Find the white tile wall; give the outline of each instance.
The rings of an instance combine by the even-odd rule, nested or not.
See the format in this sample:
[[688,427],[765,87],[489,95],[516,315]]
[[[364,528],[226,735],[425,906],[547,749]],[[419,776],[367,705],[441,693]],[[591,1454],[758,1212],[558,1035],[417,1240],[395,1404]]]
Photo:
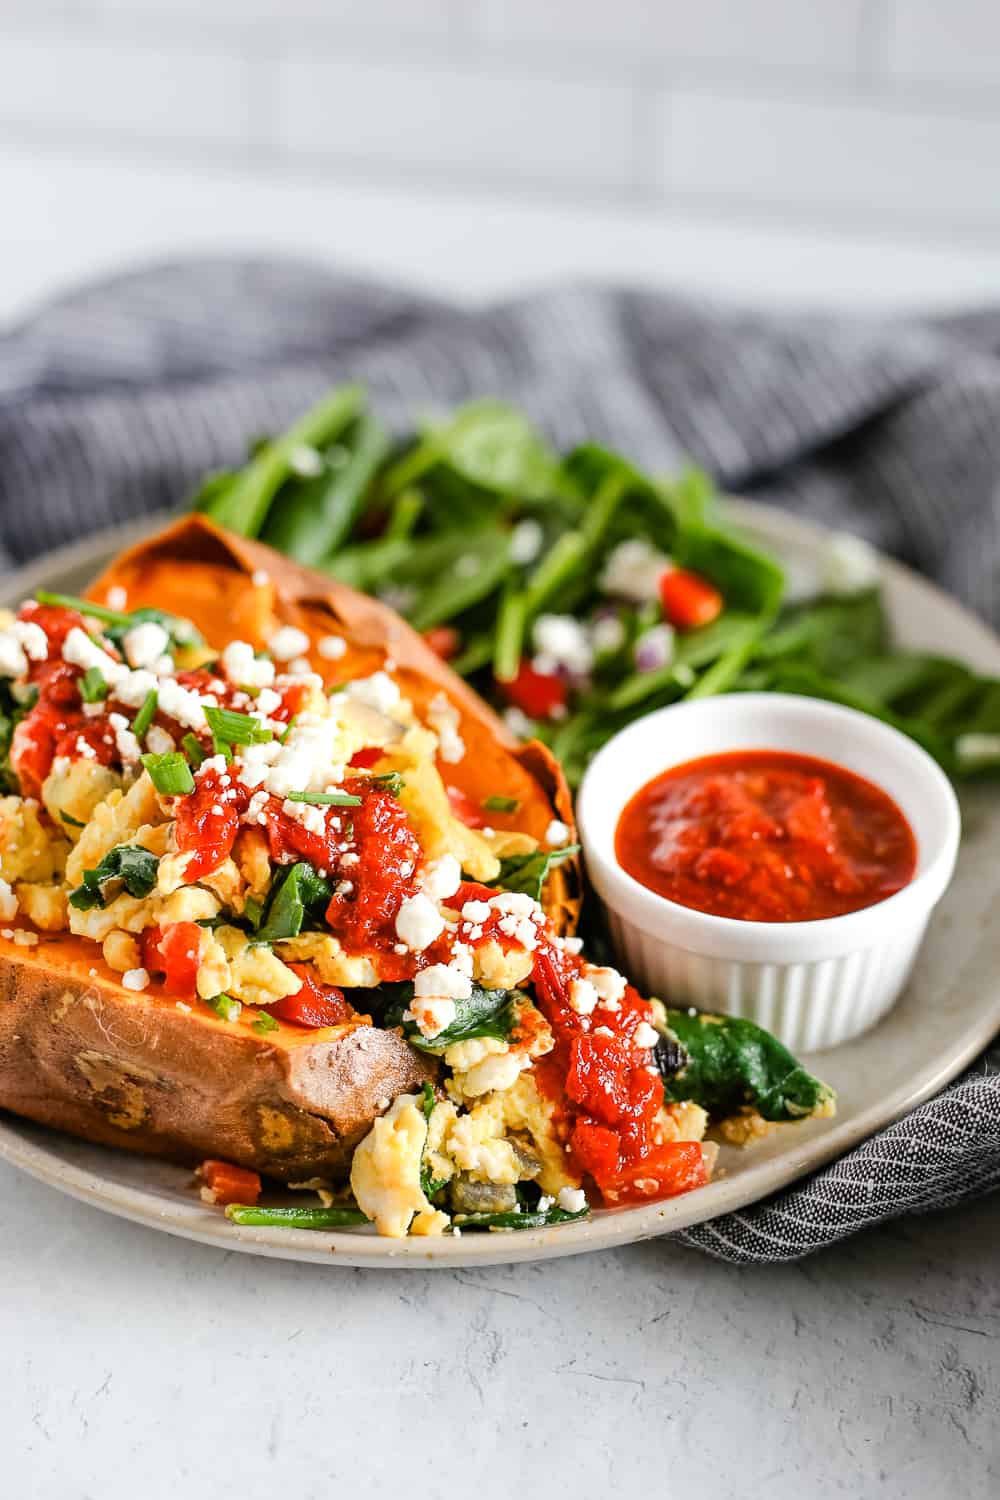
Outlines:
[[0,146],[63,143],[68,159],[90,140],[110,162],[170,164],[195,173],[238,160],[270,181],[293,180],[300,166],[323,179],[465,191],[496,187],[524,198],[594,206],[614,198],[671,223],[694,211],[804,227],[818,224],[991,246],[1000,242],[1000,0],[0,0]]
[[275,138],[287,150],[438,173],[451,171],[465,179],[512,178],[585,187],[623,188],[631,184],[634,162],[634,92],[623,83],[518,73],[472,64],[455,65],[361,62],[346,58],[291,55],[276,66]]

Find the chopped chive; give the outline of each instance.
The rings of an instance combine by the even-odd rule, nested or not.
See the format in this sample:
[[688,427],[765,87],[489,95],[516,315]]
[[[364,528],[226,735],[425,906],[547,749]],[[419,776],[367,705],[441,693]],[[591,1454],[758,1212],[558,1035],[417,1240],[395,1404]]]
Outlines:
[[330,793],[310,792],[292,792],[288,794],[287,800],[316,805],[343,806],[360,806],[362,801],[360,797],[340,792]]
[[222,993],[206,1001],[209,1007],[224,1020],[234,1022],[238,1020],[242,1011],[242,1003],[226,994]]
[[98,667],[89,667],[78,683],[82,700],[87,703],[93,703],[101,701],[107,697],[109,691],[109,687]]
[[255,1032],[262,1035],[279,1030],[279,1023],[274,1017],[265,1012],[260,1012],[251,1024],[251,1029]]
[[280,744],[285,744],[297,717],[296,715],[292,715],[289,720],[283,732],[278,736]]
[[196,768],[201,765],[206,757],[201,745],[196,736],[189,732],[184,735],[181,742],[182,747],[191,762]]
[[398,796],[405,783],[401,773],[394,771],[386,773],[381,773],[370,777],[371,782],[378,785],[383,789],[389,792],[394,796]]
[[174,751],[161,754],[142,754],[141,759],[156,789],[161,795],[185,795],[194,790],[194,780],[189,764],[179,752]]
[[157,710],[158,702],[158,692],[154,689],[148,693],[132,724],[132,732],[140,741],[149,729]]
[[483,810],[512,814],[517,812],[522,804],[518,799],[499,795],[491,795],[483,800],[481,804]]
[[63,823],[71,827],[82,828],[86,826],[84,822],[72,816],[63,810],[60,810],[59,816]]
[[317,1208],[268,1208],[230,1204],[225,1207],[226,1217],[236,1224],[248,1226],[271,1227],[284,1227],[317,1230],[366,1224],[370,1220],[358,1209],[343,1207]]
[[105,623],[121,627],[126,627],[134,623],[132,615],[124,612],[113,610],[77,596],[42,590],[38,590],[35,597],[38,602],[47,605],[70,609]]
[[204,709],[205,717],[214,738],[232,745],[245,744],[259,744],[269,742],[273,737],[272,729],[264,727],[256,717],[233,710],[208,706]]

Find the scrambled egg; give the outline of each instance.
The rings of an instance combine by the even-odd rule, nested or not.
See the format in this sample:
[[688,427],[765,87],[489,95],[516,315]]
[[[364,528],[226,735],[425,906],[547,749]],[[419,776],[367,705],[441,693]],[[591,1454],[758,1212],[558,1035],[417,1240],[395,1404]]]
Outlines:
[[379,1234],[399,1238],[412,1234],[440,1233],[448,1223],[447,1216],[435,1209],[426,1197],[421,1186],[421,1173],[428,1128],[418,1095],[399,1095],[385,1114],[379,1118],[355,1150],[350,1178],[352,1190],[360,1208],[375,1224]]
[[0,875],[7,881],[46,882],[60,875],[66,866],[69,847],[66,839],[43,826],[39,816],[39,804],[35,801],[14,796],[0,797]]

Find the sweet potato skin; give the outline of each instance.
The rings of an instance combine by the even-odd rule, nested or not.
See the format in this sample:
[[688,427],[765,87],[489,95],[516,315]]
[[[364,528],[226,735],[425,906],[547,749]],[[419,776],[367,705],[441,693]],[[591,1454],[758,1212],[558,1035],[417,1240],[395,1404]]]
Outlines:
[[[225,1022],[200,1005],[183,1008],[155,982],[144,992],[125,990],[95,946],[60,932],[25,948],[0,935],[0,1108],[99,1143],[192,1164],[208,1156],[229,1160],[280,1180],[345,1177],[354,1147],[393,1098],[434,1076],[435,1064],[405,1044],[400,1035],[365,1025],[312,1032],[286,1026],[261,1037],[242,1022]],[[263,645],[262,630],[283,623],[344,638],[349,650],[337,669],[345,676],[373,673],[391,656],[400,685],[420,710],[442,690],[459,711],[469,747],[467,774],[480,776],[483,790],[523,796],[528,829],[539,839],[552,816],[572,827],[571,799],[557,762],[540,742],[521,746],[487,705],[433,653],[419,635],[383,604],[283,558],[270,549],[224,532],[200,516],[190,516],[126,553],[88,590],[93,599],[104,599],[113,584],[126,587],[130,606],[152,604],[193,618],[210,643],[220,647],[236,635]],[[572,932],[579,910],[579,875],[575,860],[554,869],[543,897],[555,930]]]
[[26,950],[0,938],[0,1108],[102,1144],[192,1164],[209,1155],[230,1160],[280,1180],[295,1181],[318,1175],[335,1180],[347,1174],[352,1150],[390,1099],[433,1076],[433,1064],[411,1049],[398,1034],[363,1025],[309,1032],[289,1027],[260,1037],[243,1024],[222,1021],[200,1006],[184,1011],[157,987],[141,993],[126,990],[96,969],[92,976],[78,940],[59,936]]

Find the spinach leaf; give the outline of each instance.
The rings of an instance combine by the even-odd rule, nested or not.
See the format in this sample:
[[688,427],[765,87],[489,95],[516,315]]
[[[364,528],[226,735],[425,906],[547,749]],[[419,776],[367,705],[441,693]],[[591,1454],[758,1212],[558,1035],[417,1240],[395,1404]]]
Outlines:
[[665,1097],[669,1101],[691,1100],[705,1108],[714,1121],[734,1114],[746,1105],[751,1105],[768,1121],[788,1121],[825,1113],[835,1100],[832,1090],[807,1072],[782,1044],[761,1027],[743,1019],[716,1015],[692,1014],[686,1010],[667,1010],[666,1042],[683,1048],[684,1060],[678,1071],[676,1051],[657,1048],[654,1054],[663,1076]]
[[132,897],[142,899],[150,894],[156,883],[159,858],[148,850],[140,846],[122,845],[111,849],[95,868],[86,870],[83,876],[83,883],[69,895],[69,903],[76,909],[86,911],[96,907],[103,908],[109,899],[119,894],[122,888]]
[[307,918],[318,922],[332,896],[332,885],[306,861],[293,864],[283,876],[278,878],[272,887],[264,917],[257,931],[256,942],[270,942],[298,936]]
[[[420,1185],[425,1197],[429,1200],[446,1185],[447,1179],[436,1179],[431,1175],[431,1171],[425,1160],[426,1144],[421,1158]],[[437,1102],[433,1086],[429,1081],[425,1081],[422,1086],[421,1109],[428,1127]]]
[[403,1019],[413,999],[413,985],[409,983],[381,986],[369,1002],[369,1009],[380,1018],[380,1024],[388,1028],[401,1026],[406,1040],[418,1050],[435,1055],[442,1053],[455,1043],[476,1038],[490,1037],[508,1042],[516,1025],[518,1003],[526,999],[521,991],[488,990],[474,983],[470,997],[455,1002],[456,1010],[455,1018],[446,1029],[431,1039],[424,1038],[413,1020]]
[[456,476],[482,491],[525,498],[543,496],[551,486],[556,461],[527,417],[512,407],[495,399],[470,402],[456,411],[450,420],[429,430],[412,448],[394,463],[383,478],[383,493],[388,498],[408,488],[442,464]]
[[314,566],[333,554],[348,537],[364,509],[370,485],[389,448],[389,440],[380,422],[366,413],[323,455],[325,470],[315,477],[286,484],[281,493],[281,504],[271,507],[260,535],[265,542],[305,565]]
[[490,883],[499,889],[527,894],[540,901],[543,888],[550,872],[557,865],[577,854],[580,847],[577,843],[554,850],[537,850],[528,854],[513,856],[501,861],[501,868],[497,879]]

